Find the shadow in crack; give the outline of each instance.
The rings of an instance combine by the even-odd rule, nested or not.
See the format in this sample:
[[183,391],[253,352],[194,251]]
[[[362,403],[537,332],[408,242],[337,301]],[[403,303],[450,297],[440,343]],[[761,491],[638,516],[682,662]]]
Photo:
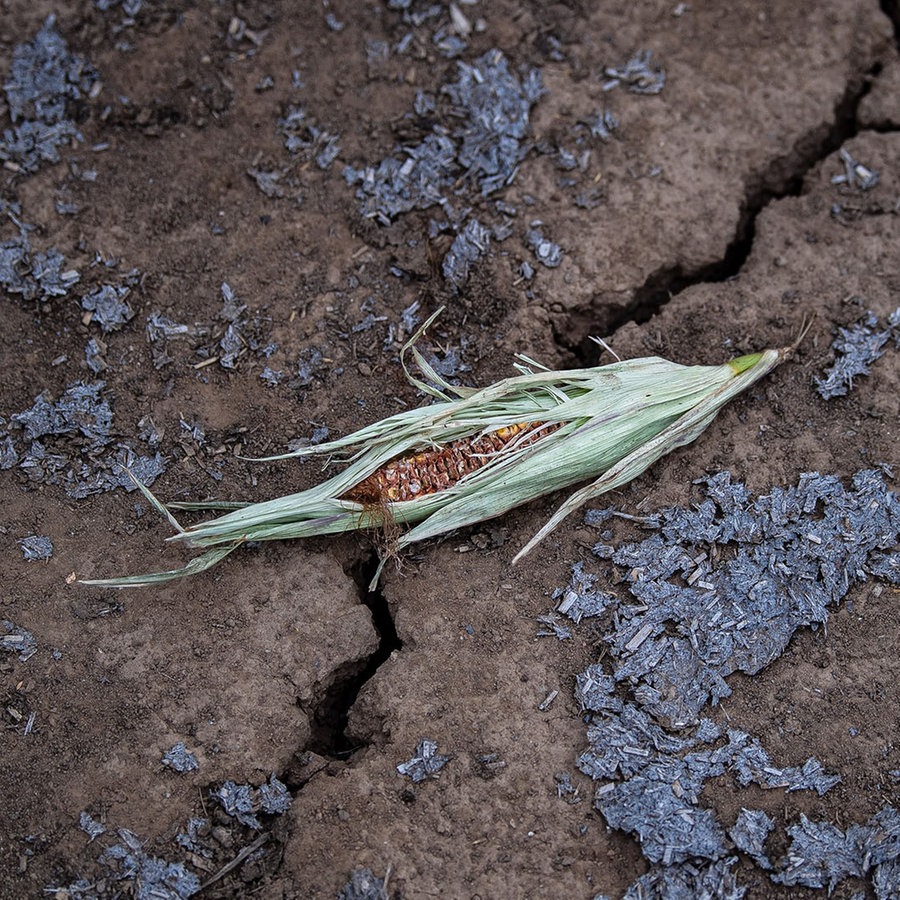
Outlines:
[[349,714],[362,688],[394,651],[402,648],[388,604],[380,588],[370,590],[369,586],[378,566],[378,555],[374,552],[366,558],[356,563],[350,571],[358,587],[361,602],[371,611],[373,625],[379,636],[378,648],[367,658],[343,664],[335,670],[333,680],[313,712],[310,739],[306,749],[323,757],[342,760],[348,760],[362,745],[351,741],[346,732]]

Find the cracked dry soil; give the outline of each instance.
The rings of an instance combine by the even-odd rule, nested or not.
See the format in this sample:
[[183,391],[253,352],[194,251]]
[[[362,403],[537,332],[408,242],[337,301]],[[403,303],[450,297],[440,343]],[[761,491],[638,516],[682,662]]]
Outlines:
[[[341,167],[373,165],[433,126],[411,114],[417,90],[438,94],[457,69],[430,41],[431,32],[383,2],[145,3],[131,23],[119,4],[1,1],[0,69],[53,11],[68,45],[99,70],[103,88],[75,110],[84,142],[62,149],[62,161],[29,175],[3,170],[2,197],[19,202],[35,248],[56,247],[90,286],[97,253],[143,275],[129,298],[135,318],[104,337],[106,389],[119,437],[135,438],[140,420],[153,418],[169,466],[153,487],[162,499],[263,499],[299,489],[320,477],[316,464],[248,463],[326,425],[333,437],[422,401],[404,379],[388,329],[416,301],[423,317],[446,303],[428,348],[459,353],[464,382],[481,386],[509,373],[514,352],[556,367],[595,364],[590,335],[603,335],[622,357],[658,354],[685,363],[710,363],[791,340],[808,314],[818,318],[799,355],[726,409],[696,444],[673,453],[609,501],[630,514],[691,501],[694,478],[725,469],[760,494],[811,469],[844,477],[879,462],[896,464],[900,366],[887,354],[846,398],[823,402],[811,381],[830,363],[833,327],[897,307],[900,156],[896,3],[853,0],[806,3],[483,3],[458,7],[474,24],[462,60],[499,48],[511,65],[539,68],[546,91],[531,110],[529,148],[512,183],[486,199],[473,189],[456,200],[488,215],[497,198],[514,208],[512,235],[475,263],[465,287],[453,291],[440,272],[453,235],[428,233],[435,210],[404,213],[388,226],[363,218]],[[75,500],[12,469],[0,474],[1,616],[34,633],[39,650],[26,661],[4,653],[0,783],[0,897],[43,897],[44,887],[102,878],[97,848],[77,826],[80,812],[139,835],[150,854],[199,866],[202,881],[235,857],[255,836],[212,813],[207,789],[229,779],[258,785],[275,772],[293,793],[291,811],[268,823],[269,840],[199,896],[334,897],[358,865],[386,874],[391,897],[616,897],[647,868],[634,839],[606,829],[573,762],[585,745],[573,678],[602,652],[602,631],[581,626],[566,643],[537,637],[535,620],[597,537],[574,518],[514,569],[509,561],[560,499],[548,498],[481,526],[420,547],[368,594],[374,544],[366,535],[246,548],[209,573],[156,589],[112,594],[66,582],[179,564],[183,556],[162,544],[168,527],[121,490]],[[732,676],[733,696],[708,714],[756,735],[785,766],[814,755],[844,782],[823,797],[758,791],[753,801],[781,824],[805,814],[847,826],[896,801],[900,756],[900,626],[896,590],[859,585],[822,630],[800,632],[780,659],[754,678]],[[85,343],[100,334],[71,295],[38,304],[5,295],[0,347],[3,417],[94,376],[85,366]],[[171,361],[157,369],[144,329],[152,312],[221,332],[222,282],[246,305],[257,331],[231,371],[197,354],[202,338],[169,342]],[[338,159],[326,168],[289,156],[275,125],[291,104],[301,104],[319,128],[341,136]],[[619,63],[646,47],[667,71],[664,91],[651,97],[604,89],[603,67]],[[608,105],[621,121],[612,140],[588,142],[576,169],[561,170],[556,149],[575,144],[573,127]],[[221,828],[215,857],[192,860],[172,839],[190,817],[210,814]],[[452,757],[438,779],[413,785],[395,771],[426,736]],[[735,870],[749,897],[813,897],[822,892],[775,886],[745,858]],[[872,192],[834,184],[841,146],[881,175]],[[747,798],[725,778],[708,786],[700,801],[730,825]],[[565,254],[558,269],[539,266],[522,238],[535,219]],[[180,740],[198,756],[199,768],[182,776],[161,766],[162,754]],[[16,540],[47,534],[56,550],[48,562],[25,562]],[[248,169],[283,172],[286,196],[265,196]],[[553,775],[570,770],[584,802],[560,801]],[[411,31],[406,50],[372,58],[372,40],[394,47]],[[297,360],[321,360],[309,378],[297,378]],[[265,365],[289,374],[277,385],[261,379]],[[833,896],[872,889],[851,878]],[[203,443],[188,438],[182,422],[203,427]]]

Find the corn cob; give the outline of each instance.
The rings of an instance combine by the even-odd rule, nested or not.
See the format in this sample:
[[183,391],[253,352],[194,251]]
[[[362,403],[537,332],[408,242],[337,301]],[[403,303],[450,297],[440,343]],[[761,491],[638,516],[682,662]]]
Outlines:
[[[411,525],[394,543],[395,552],[415,542],[500,515],[512,508],[558,489],[595,479],[569,497],[512,561],[518,561],[575,509],[603,493],[626,484],[663,455],[699,437],[723,405],[786,359],[797,346],[767,350],[712,366],[683,366],[655,357],[618,362],[602,367],[551,372],[522,357],[518,375],[479,390],[449,385],[428,364],[414,345],[434,315],[405,346],[400,358],[409,381],[440,402],[392,416],[335,441],[305,448],[268,460],[352,450],[353,454],[344,471],[305,491],[252,505],[223,502],[162,504],[143,486],[138,485],[152,504],[169,519],[177,533],[169,539],[208,550],[180,569],[84,583],[118,587],[158,584],[211,567],[247,540],[275,540],[337,533],[366,527]],[[171,509],[229,510],[223,515],[184,529],[172,514]],[[410,350],[426,380],[415,378],[406,367],[405,353]]]
[[447,489],[485,465],[494,457],[516,444],[527,445],[544,433],[550,433],[560,427],[559,423],[526,422],[513,424],[479,436],[456,440],[442,448],[437,448],[392,460],[344,493],[340,499],[366,504],[381,504],[406,501]]

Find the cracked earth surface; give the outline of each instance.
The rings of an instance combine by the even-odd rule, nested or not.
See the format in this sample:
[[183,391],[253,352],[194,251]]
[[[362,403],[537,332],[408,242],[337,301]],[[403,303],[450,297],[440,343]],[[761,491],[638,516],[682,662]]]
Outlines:
[[[609,501],[629,514],[693,500],[692,481],[723,469],[761,494],[812,470],[848,477],[878,462],[897,464],[900,371],[894,352],[844,398],[823,402],[811,381],[830,363],[833,328],[897,308],[900,96],[895,4],[841,0],[811,4],[696,3],[673,15],[676,4],[493,3],[459,7],[485,28],[472,31],[464,60],[497,47],[511,64],[539,68],[546,91],[531,110],[531,144],[512,183],[487,201],[473,190],[464,202],[484,210],[498,197],[515,209],[512,237],[493,244],[458,292],[443,279],[440,264],[453,236],[429,236],[429,212],[410,212],[386,226],[364,218],[340,168],[378,163],[400,143],[417,90],[439,92],[457,69],[425,42],[373,65],[366,41],[397,42],[410,28],[384,3],[149,3],[122,35],[94,4],[4,1],[0,69],[53,11],[66,42],[100,71],[103,89],[79,108],[81,142],[35,174],[1,173],[3,197],[18,200],[37,248],[55,247],[84,274],[98,252],[144,274],[129,300],[137,315],[105,338],[106,385],[119,435],[134,437],[140,420],[152,416],[170,465],[153,487],[163,500],[221,497],[254,501],[301,489],[320,477],[315,464],[249,462],[325,425],[335,437],[422,400],[405,380],[386,328],[417,300],[423,316],[446,304],[429,345],[459,350],[465,383],[483,385],[509,374],[515,352],[559,368],[597,363],[590,335],[602,335],[623,358],[656,354],[684,363],[717,363],[740,353],[790,343],[806,317],[817,318],[797,356],[724,410],[698,442],[667,457]],[[5,720],[0,758],[0,897],[42,896],[44,887],[98,878],[97,851],[77,827],[80,812],[139,834],[156,856],[190,861],[171,839],[189,817],[208,814],[208,788],[227,780],[259,784],[275,772],[293,795],[264,847],[200,896],[334,897],[356,866],[388,872],[391,897],[621,897],[647,866],[634,839],[606,828],[573,761],[584,747],[584,725],[572,691],[575,675],[597,659],[601,635],[585,625],[564,642],[536,637],[536,620],[597,537],[575,516],[518,566],[509,562],[559,502],[549,497],[488,523],[418,547],[368,592],[375,547],[365,534],[247,548],[208,573],[160,588],[114,594],[66,582],[180,564],[163,523],[120,490],[75,501],[12,470],[0,473],[1,616],[34,633],[39,651],[29,659],[1,658]],[[900,626],[895,591],[859,585],[823,630],[799,632],[784,655],[756,677],[732,676],[733,696],[708,714],[756,735],[783,765],[815,756],[845,780],[824,797],[768,792],[754,801],[781,823],[805,814],[841,823],[862,822],[898,795],[888,772],[900,769]],[[95,333],[72,298],[37,305],[5,296],[0,352],[4,417],[93,376],[84,363],[84,345]],[[191,342],[170,342],[171,363],[155,368],[143,326],[151,313],[216,328],[224,281],[247,307],[272,355],[245,354],[230,372],[195,355]],[[299,102],[342,146],[328,170],[290,160],[275,125],[288,106]],[[658,96],[603,91],[603,68],[626,60],[638,48],[651,48],[668,77]],[[570,142],[573,126],[605,105],[614,106],[621,128],[572,171],[561,171],[553,148]],[[426,736],[451,758],[438,779],[414,785],[395,772]],[[842,147],[881,175],[877,189],[862,193],[833,183]],[[744,859],[735,873],[751,897],[813,897],[816,891],[777,887]],[[725,778],[708,786],[701,800],[729,825],[746,799]],[[539,266],[522,238],[535,219],[564,254],[558,268]],[[325,359],[309,379],[270,385],[259,377],[265,365],[288,371],[313,350]],[[288,167],[291,196],[268,197],[246,171]],[[47,562],[25,562],[16,541],[32,533],[50,536],[56,552]],[[159,762],[178,740],[197,754],[199,769],[180,776]],[[206,878],[253,838],[229,827]],[[560,801],[553,775],[572,771],[582,803]],[[181,421],[202,425],[204,444],[185,442]],[[71,216],[54,211],[61,195],[78,206]],[[850,879],[833,896],[869,889]],[[523,260],[538,269],[532,281],[521,277]],[[353,330],[372,311],[376,327]],[[235,19],[256,37],[240,40]]]

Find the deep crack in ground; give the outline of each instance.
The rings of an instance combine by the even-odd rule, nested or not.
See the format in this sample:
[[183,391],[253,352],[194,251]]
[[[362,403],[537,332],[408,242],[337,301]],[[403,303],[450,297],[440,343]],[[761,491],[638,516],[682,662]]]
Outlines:
[[347,735],[348,716],[362,688],[394,651],[402,647],[386,598],[380,588],[370,589],[369,586],[379,564],[377,553],[373,553],[352,567],[351,573],[358,587],[361,602],[370,610],[374,627],[379,637],[378,647],[368,658],[345,662],[335,670],[331,683],[313,712],[310,739],[306,748],[326,758],[347,760],[362,746]]

